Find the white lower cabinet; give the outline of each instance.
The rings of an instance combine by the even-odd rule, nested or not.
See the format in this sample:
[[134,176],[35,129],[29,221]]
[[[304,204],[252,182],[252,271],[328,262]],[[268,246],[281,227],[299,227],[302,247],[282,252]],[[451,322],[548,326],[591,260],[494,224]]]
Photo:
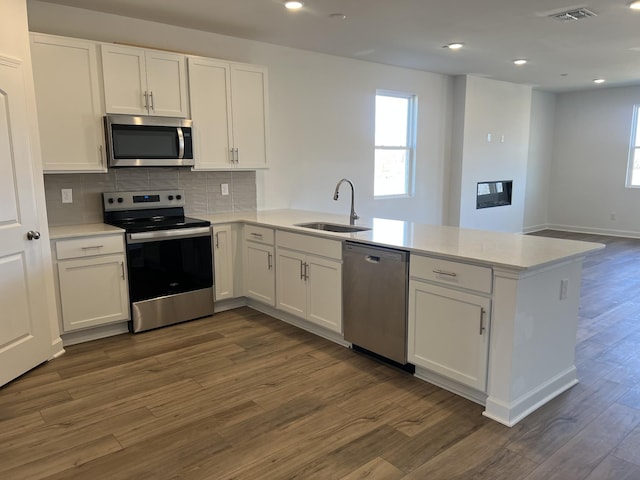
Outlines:
[[121,234],[116,235],[88,237],[56,241],[55,247],[57,264],[59,301],[61,313],[63,333],[104,325],[129,319],[129,301],[123,238]]
[[490,314],[491,300],[486,297],[435,285],[419,280],[412,279],[409,285],[408,356],[411,363],[429,370],[480,391],[486,391],[488,358]]
[[244,276],[244,288],[246,296],[271,306],[275,306],[275,282],[274,259],[274,234],[272,229],[249,225],[245,225],[243,230],[244,244],[243,254]]
[[213,227],[213,250],[214,268],[215,300],[221,300],[228,299],[234,297],[234,251],[231,225],[217,225]]
[[[342,275],[341,246],[340,242],[279,231],[277,239],[276,271],[277,295],[277,308],[338,333],[342,333]],[[323,257],[314,253],[323,253]]]
[[307,286],[305,278],[306,272],[306,262],[307,256],[301,253],[285,249],[278,249],[277,258],[277,307],[282,310],[303,318],[307,317]]

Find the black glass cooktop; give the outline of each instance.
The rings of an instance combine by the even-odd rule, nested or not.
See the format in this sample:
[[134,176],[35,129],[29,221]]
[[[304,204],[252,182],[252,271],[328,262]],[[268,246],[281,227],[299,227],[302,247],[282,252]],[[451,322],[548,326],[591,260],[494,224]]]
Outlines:
[[117,227],[122,228],[128,233],[134,233],[185,228],[204,227],[209,226],[210,222],[205,220],[184,216],[182,208],[170,208],[167,209],[104,212],[104,222]]

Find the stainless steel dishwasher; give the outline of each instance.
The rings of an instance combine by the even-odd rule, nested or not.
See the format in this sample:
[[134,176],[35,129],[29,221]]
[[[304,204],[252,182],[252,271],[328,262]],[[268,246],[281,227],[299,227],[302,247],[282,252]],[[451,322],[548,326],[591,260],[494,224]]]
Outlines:
[[371,246],[347,241],[343,246],[343,314],[344,338],[353,344],[355,349],[363,349],[402,365],[407,364],[407,307],[408,285],[408,252],[380,247]]

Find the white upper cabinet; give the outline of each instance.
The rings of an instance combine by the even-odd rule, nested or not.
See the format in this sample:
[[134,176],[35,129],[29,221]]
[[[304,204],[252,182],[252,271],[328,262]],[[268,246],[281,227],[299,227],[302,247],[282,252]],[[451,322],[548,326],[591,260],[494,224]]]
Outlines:
[[101,45],[106,111],[110,113],[138,115],[151,115],[188,118],[188,103],[185,55],[107,44]]
[[193,122],[195,149],[195,169],[208,170],[238,168],[251,169],[267,167],[268,147],[268,116],[267,73],[265,67],[231,63],[218,60],[198,57],[189,57],[189,83],[191,110],[191,117]]
[[88,41],[41,34],[31,34],[31,50],[44,172],[106,172],[103,149],[102,118],[105,112],[102,102],[97,43]]
[[235,157],[236,167],[247,168],[255,168],[266,167],[267,163],[268,141],[268,107],[267,72],[265,68],[251,65],[231,64],[231,100],[233,123],[233,144],[235,148]]
[[202,169],[229,168],[233,167],[231,146],[232,142],[231,120],[230,69],[229,63],[205,58],[188,57],[189,75],[189,85],[194,147],[195,169]]

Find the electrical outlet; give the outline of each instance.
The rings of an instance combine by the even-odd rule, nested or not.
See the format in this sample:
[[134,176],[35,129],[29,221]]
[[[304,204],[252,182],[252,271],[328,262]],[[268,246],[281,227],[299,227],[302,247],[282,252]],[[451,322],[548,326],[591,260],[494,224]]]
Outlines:
[[68,203],[73,203],[72,189],[61,189],[62,202],[63,204]]
[[568,294],[568,286],[569,280],[567,279],[563,279],[561,280],[560,291],[560,300],[564,300],[567,298]]
[[493,134],[489,133],[487,135],[487,142],[490,143],[492,142],[492,135]]
[[226,196],[229,195],[229,188],[228,184],[224,183],[220,185],[221,189],[221,194],[222,196]]

